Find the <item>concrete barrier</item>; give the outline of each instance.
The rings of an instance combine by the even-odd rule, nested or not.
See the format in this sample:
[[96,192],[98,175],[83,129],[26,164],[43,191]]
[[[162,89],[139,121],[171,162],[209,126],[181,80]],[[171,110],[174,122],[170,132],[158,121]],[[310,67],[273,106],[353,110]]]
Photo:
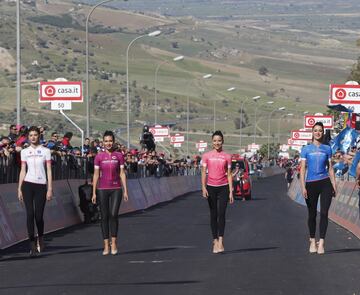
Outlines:
[[[350,231],[360,239],[360,229],[359,208],[359,204],[358,189],[355,182],[343,181],[337,181],[337,188],[338,190],[336,198],[333,198],[329,212],[329,218],[338,224]],[[288,192],[289,197],[296,202],[303,205],[306,205],[305,201],[302,195],[300,181],[296,174]]]
[[[129,201],[121,203],[119,214],[127,213],[145,209],[162,202],[169,201],[184,194],[201,189],[201,185],[200,176],[175,176],[173,177],[132,179],[128,180],[128,187]],[[71,226],[82,222],[83,216],[79,208],[79,204],[78,187],[84,183],[84,180],[61,180],[53,182],[53,189],[54,193],[53,200],[46,204],[44,215],[45,225],[45,232],[47,233]],[[27,239],[25,206],[17,200],[17,184],[5,184],[0,186],[0,248],[3,249],[19,242]]]

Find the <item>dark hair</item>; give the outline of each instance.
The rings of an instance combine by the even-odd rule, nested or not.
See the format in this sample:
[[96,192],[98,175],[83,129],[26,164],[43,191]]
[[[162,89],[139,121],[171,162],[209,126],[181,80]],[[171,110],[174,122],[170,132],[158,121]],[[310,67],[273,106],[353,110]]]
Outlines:
[[73,135],[73,133],[71,132],[66,132],[64,136],[65,137],[69,139],[71,139]]
[[15,127],[17,126],[15,124],[11,124],[9,128],[10,129],[14,128]]
[[212,139],[213,138],[216,136],[220,136],[222,138],[222,142],[224,142],[224,138],[222,132],[219,130],[215,131],[212,135]]
[[34,131],[38,133],[39,137],[38,136],[38,141],[37,143],[41,142],[40,141],[40,131],[38,127],[36,126],[30,126],[27,130],[27,136],[29,136],[30,132],[33,132]]
[[[322,129],[323,133],[320,141],[323,142],[325,133],[324,130],[324,126],[322,122],[317,122],[313,125],[312,130],[313,131],[315,127],[315,126],[319,126],[323,128]],[[312,142],[314,139],[314,137],[312,137]]]
[[103,139],[103,141],[106,136],[111,136],[114,143],[115,141],[115,137],[113,132],[108,130],[104,132]]
[[59,133],[55,131],[56,132],[52,132],[51,135],[52,136],[56,135],[57,134]]
[[36,126],[30,126],[28,130],[26,131],[29,133],[32,131],[36,131],[40,136],[40,131],[38,127]]

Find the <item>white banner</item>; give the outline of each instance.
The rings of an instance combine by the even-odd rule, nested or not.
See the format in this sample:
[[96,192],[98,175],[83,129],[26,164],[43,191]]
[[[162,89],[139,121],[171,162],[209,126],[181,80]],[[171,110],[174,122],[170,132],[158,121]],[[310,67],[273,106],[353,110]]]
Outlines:
[[164,142],[164,137],[159,136],[155,136],[154,139],[155,142]]
[[196,143],[196,148],[200,149],[201,148],[207,148],[207,142],[201,141]]
[[284,144],[280,146],[280,150],[283,152],[285,152],[289,150],[289,145]]
[[256,151],[260,149],[260,145],[252,143],[253,144],[249,144],[248,146],[248,150],[252,151]]
[[180,134],[175,134],[175,135],[170,137],[170,143],[183,143],[185,140],[184,136]]
[[173,147],[174,146],[175,148],[179,148],[183,145],[180,143],[174,143]]
[[304,118],[304,128],[310,129],[314,126],[316,122],[320,122],[323,123],[325,129],[333,129],[334,127],[334,120],[333,116],[324,116],[310,115],[306,115]]
[[292,132],[291,130],[291,139],[296,140],[312,140],[312,132],[308,131],[293,130]]
[[41,81],[39,84],[39,102],[63,101],[72,101],[81,102],[83,101],[82,90],[82,81],[76,81],[72,82],[68,81],[61,81],[47,82]]
[[360,85],[332,84],[330,86],[330,91],[329,104],[345,104],[349,105],[360,104]]
[[154,136],[155,137],[159,137],[157,136],[164,137],[169,137],[170,132],[168,127],[164,127],[160,125],[156,125],[154,126],[149,128],[149,130]]
[[303,146],[308,144],[308,141],[304,140],[298,140],[288,139],[288,145],[291,146]]
[[70,101],[52,101],[51,104],[51,110],[71,110],[72,108],[72,102]]

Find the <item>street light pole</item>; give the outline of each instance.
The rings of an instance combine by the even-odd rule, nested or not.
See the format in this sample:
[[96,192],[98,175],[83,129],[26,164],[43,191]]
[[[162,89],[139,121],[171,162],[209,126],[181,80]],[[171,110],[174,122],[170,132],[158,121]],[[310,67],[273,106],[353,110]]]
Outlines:
[[[256,120],[257,108],[255,104],[255,109],[254,124],[254,136],[253,141],[255,145],[256,142]],[[261,96],[256,96],[252,98],[255,102],[256,103],[257,101],[260,97]]]
[[161,34],[161,31],[157,30],[148,34],[142,35],[137,37],[130,42],[127,48],[126,53],[126,83],[127,111],[127,147],[129,150],[130,146],[130,105],[129,86],[129,50],[132,44],[139,39],[145,37],[150,36],[148,37],[153,37],[157,36]]
[[241,152],[242,142],[242,127],[243,111],[243,107],[245,103],[249,98],[250,97],[246,97],[242,102],[241,104],[240,113],[239,131],[240,140],[239,143],[240,147],[239,145],[239,149]]
[[[168,63],[168,61],[166,60],[164,61],[163,61],[157,66],[155,71],[154,86],[154,94],[155,102],[154,100],[155,110],[155,119],[154,121],[156,126],[157,122],[157,78],[158,72],[160,68],[163,64]],[[184,56],[180,55],[182,56],[178,56],[172,59],[175,62],[180,61],[184,59]]]
[[20,117],[21,111],[21,54],[20,49],[21,51],[20,44],[20,0],[17,0],[16,9],[16,42],[17,62],[16,64],[17,72],[16,95],[17,101],[16,106],[17,104],[16,110],[17,108],[17,124],[20,125],[21,123],[21,115]]
[[[186,128],[187,132],[186,136],[187,146],[187,155],[189,155],[189,101],[190,97],[189,90],[187,90],[187,113]],[[209,79],[213,76],[211,74],[210,74],[203,75],[202,79]],[[189,89],[189,88],[194,81],[193,79],[187,86],[187,89]]]
[[281,107],[277,109],[275,109],[269,114],[268,123],[268,140],[267,153],[267,157],[269,161],[270,158],[270,121],[271,117],[274,112],[279,111],[285,110],[285,107]]
[[[213,107],[213,130],[215,133],[216,124],[215,120],[216,110],[216,103],[214,98]],[[212,74],[204,74],[206,75],[202,75],[204,76],[202,77],[204,80],[212,78]]]
[[277,135],[278,143],[279,145],[280,141],[280,130],[281,120],[287,116],[291,116],[295,115],[293,113],[289,113],[289,114],[284,115],[279,118],[278,127],[278,132],[277,130],[278,137]]
[[88,33],[89,35],[88,28],[89,20],[91,15],[95,9],[105,3],[113,1],[114,0],[105,0],[100,2],[94,6],[92,8],[88,14],[86,20],[85,26],[86,30],[86,137],[90,137],[90,104],[89,85],[89,46]]

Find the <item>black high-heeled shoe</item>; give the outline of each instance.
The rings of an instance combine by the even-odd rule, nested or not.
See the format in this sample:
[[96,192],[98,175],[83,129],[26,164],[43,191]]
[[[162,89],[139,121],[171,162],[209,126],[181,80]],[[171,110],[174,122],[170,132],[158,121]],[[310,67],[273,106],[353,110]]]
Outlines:
[[31,241],[30,244],[30,249],[29,256],[32,257],[36,257],[38,252],[37,250],[37,246],[35,241]]
[[38,237],[37,242],[37,250],[40,254],[41,253],[44,251],[44,245],[45,247],[43,237]]

